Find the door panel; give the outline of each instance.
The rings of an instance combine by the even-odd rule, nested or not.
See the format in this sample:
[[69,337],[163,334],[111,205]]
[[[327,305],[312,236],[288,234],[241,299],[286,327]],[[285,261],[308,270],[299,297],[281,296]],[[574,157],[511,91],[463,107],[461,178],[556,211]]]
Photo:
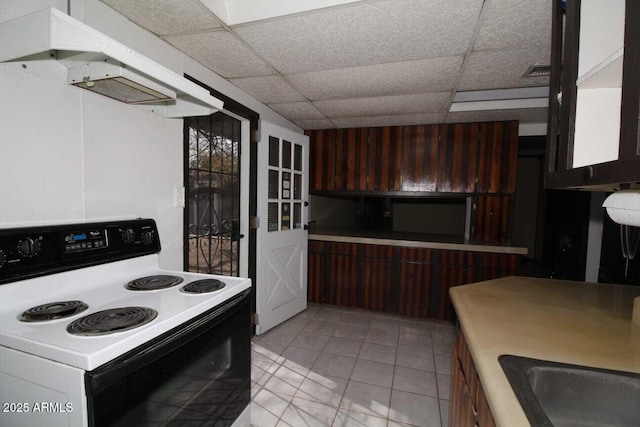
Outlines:
[[305,204],[308,198],[308,184],[309,148],[308,137],[266,122],[261,121],[261,141],[258,146],[258,215],[262,222],[257,231],[257,256],[256,305],[257,318],[256,333],[261,334],[305,309],[307,302],[307,260],[308,248],[306,225],[308,221],[308,208]]

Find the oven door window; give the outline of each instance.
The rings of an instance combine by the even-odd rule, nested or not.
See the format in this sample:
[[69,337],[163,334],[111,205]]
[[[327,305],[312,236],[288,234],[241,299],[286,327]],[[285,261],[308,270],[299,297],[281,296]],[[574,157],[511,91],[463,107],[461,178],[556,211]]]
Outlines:
[[146,347],[142,347],[92,372],[87,374],[88,402],[91,426],[171,426],[204,425],[230,426],[250,402],[250,334],[248,297],[242,302],[211,319],[200,319],[198,327],[192,326],[186,337],[183,329],[173,330],[165,341],[155,341]]

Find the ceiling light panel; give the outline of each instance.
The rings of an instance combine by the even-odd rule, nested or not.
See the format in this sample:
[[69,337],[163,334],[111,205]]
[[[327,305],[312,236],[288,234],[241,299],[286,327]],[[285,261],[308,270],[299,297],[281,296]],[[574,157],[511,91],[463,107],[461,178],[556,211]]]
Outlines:
[[315,101],[314,105],[329,118],[344,117],[352,116],[355,117],[361,116],[392,115],[413,113],[438,112],[442,112],[447,110],[449,106],[450,92],[444,92],[442,93],[407,95],[366,98],[359,98],[344,100]]
[[425,124],[433,124],[442,123],[444,119],[444,113],[432,113],[430,114],[417,114],[395,115],[391,116],[387,115],[381,116],[359,117],[336,118],[332,120],[338,128],[363,127],[395,126]]
[[331,121],[327,119],[323,119],[321,120],[296,120],[295,123],[303,129],[308,130],[323,129],[327,129],[336,128],[335,124]]
[[453,112],[449,113],[446,118],[446,123],[457,123],[472,122],[493,121],[518,120],[524,123],[539,122],[546,122],[548,119],[548,108],[535,108],[533,109],[521,109],[503,110],[481,111],[475,111]]
[[549,77],[523,78],[523,74],[532,63],[549,62],[550,53],[549,46],[544,48],[512,49],[489,51],[472,52],[466,64],[458,90],[475,90],[519,87],[548,85]]
[[323,71],[289,75],[285,77],[307,98],[313,100],[322,100],[351,98],[447,91],[452,90],[458,79],[461,71],[462,56],[416,60]]
[[473,50],[497,49],[521,47],[550,47],[551,23],[551,13],[552,9],[551,0],[489,0],[486,13]]
[[259,58],[239,40],[229,32],[224,30],[205,33],[166,37],[164,39],[189,56],[225,78],[229,78],[270,75],[275,71]]
[[160,36],[172,34],[206,30],[221,27],[221,23],[199,0],[101,0],[108,5],[135,23]]
[[396,0],[373,2],[361,2],[341,7],[332,8],[301,15],[234,27],[234,31],[246,41],[264,58],[283,74],[289,74],[425,58],[462,55],[466,52],[483,0],[452,1],[448,0],[404,0],[400,8]]
[[264,77],[255,77],[232,79],[229,81],[250,95],[267,104],[276,103],[283,103],[301,101],[306,100],[302,96],[279,76],[268,76]]
[[291,120],[312,120],[327,119],[312,103],[305,101],[303,102],[284,103],[276,104],[269,104],[270,108],[287,118]]

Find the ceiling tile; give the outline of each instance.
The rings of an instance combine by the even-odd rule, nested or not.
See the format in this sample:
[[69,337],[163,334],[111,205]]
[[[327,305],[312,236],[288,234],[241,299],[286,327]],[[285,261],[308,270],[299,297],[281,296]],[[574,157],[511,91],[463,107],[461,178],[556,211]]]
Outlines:
[[306,130],[325,129],[336,128],[335,124],[331,120],[325,119],[321,120],[296,120],[295,123],[303,129]]
[[450,92],[437,93],[364,98],[359,98],[340,100],[317,101],[313,104],[329,118],[340,117],[354,117],[384,115],[392,115],[413,113],[442,112],[448,111],[451,94]]
[[433,57],[464,55],[470,43],[475,24],[481,8],[482,0],[453,1],[449,0],[386,0],[371,2],[360,2],[345,6],[325,9],[316,12],[234,27],[235,32],[246,41],[264,58],[283,74],[290,74]]
[[521,77],[532,63],[549,63],[550,53],[548,46],[543,48],[512,49],[472,52],[466,65],[458,90],[475,90],[549,85],[549,77],[525,78]]
[[198,0],[101,0],[105,3],[133,22],[160,36],[165,35],[198,31],[222,27],[222,25],[218,18]]
[[183,35],[165,37],[165,40],[186,54],[225,78],[262,76],[274,74],[276,72],[259,58],[239,40],[228,31],[221,30],[197,34]]
[[548,117],[548,108],[537,108],[535,109],[523,109],[501,110],[478,111],[456,112],[448,113],[446,120],[447,123],[456,123],[473,122],[490,121],[519,120],[524,123],[543,122],[547,123]]
[[489,0],[486,13],[473,50],[495,49],[519,47],[550,47],[552,0]]
[[321,113],[311,102],[306,101],[302,102],[283,103],[275,104],[269,104],[268,106],[285,117],[291,120],[306,119],[326,119],[326,116]]
[[246,78],[230,79],[230,82],[246,92],[250,95],[267,104],[278,103],[284,103],[300,101],[306,100],[293,88],[279,76],[268,76],[266,77],[252,77]]
[[457,56],[391,63],[288,75],[284,76],[307,98],[313,100],[320,100],[353,98],[446,91],[453,89],[458,80],[461,71],[462,57]]
[[395,115],[391,116],[387,115],[383,116],[356,117],[340,118],[330,120],[339,128],[362,127],[395,126],[405,125],[428,124],[442,123],[444,119],[444,113],[433,113],[429,114],[417,114]]

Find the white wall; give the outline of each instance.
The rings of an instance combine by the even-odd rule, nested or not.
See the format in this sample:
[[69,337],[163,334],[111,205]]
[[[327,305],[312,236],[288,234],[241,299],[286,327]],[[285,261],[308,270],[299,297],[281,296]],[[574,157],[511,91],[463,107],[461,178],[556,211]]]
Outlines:
[[[78,221],[111,218],[151,217],[157,221],[162,244],[160,263],[166,269],[182,269],[182,208],[174,205],[174,187],[183,187],[183,120],[164,119],[118,102],[64,84],[64,71],[59,64],[44,61],[48,73],[37,73],[40,63],[31,63],[25,71],[19,63],[0,64],[0,189],[0,228],[18,225]],[[301,129],[156,37],[127,20],[97,0],[69,0],[71,15],[113,38],[126,44],[180,74],[187,73],[260,113],[262,118],[301,133]],[[0,7],[0,22],[49,6],[66,7],[67,0],[39,0],[32,2],[2,0]]]

